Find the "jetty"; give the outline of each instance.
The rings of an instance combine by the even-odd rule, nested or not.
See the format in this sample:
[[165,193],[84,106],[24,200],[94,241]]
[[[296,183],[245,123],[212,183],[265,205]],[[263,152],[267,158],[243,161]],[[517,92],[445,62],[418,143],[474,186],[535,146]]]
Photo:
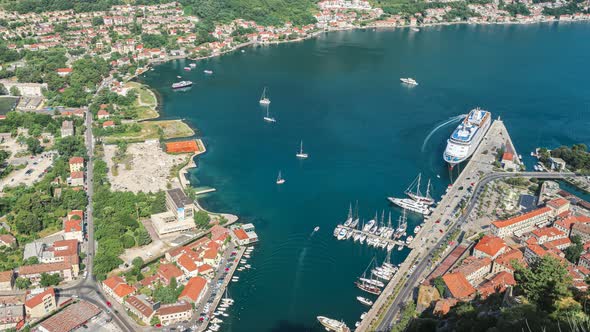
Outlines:
[[[346,229],[348,233],[349,232],[355,232],[366,236],[366,240],[372,239],[376,239],[380,241],[381,242],[385,241],[389,245],[391,244],[395,246],[401,247],[408,246],[405,242],[400,240],[388,238],[387,237],[379,236],[375,234],[361,230],[342,225],[337,225],[342,229]],[[353,238],[349,238],[347,239],[351,239]]]

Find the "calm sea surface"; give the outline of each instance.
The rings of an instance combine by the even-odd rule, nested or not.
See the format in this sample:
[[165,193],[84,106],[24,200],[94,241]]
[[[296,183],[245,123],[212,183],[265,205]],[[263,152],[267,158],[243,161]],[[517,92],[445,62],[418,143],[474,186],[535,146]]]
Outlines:
[[[381,262],[385,256],[384,250],[368,248],[351,241],[338,241],[331,236],[334,226],[346,219],[349,203],[358,200],[361,217],[367,220],[384,210],[396,221],[401,210],[388,206],[387,195],[400,195],[418,173],[432,179],[436,196],[440,197],[449,182],[449,175],[441,157],[447,138],[457,122],[456,117],[477,106],[487,109],[504,120],[519,153],[526,157],[535,146],[554,146],[579,142],[590,143],[590,42],[590,24],[580,23],[500,26],[455,26],[426,28],[417,33],[406,29],[387,31],[353,31],[329,33],[303,42],[265,47],[255,47],[198,63],[197,69],[187,73],[182,70],[190,61],[177,61],[161,65],[140,79],[158,91],[163,103],[162,118],[182,118],[198,130],[208,148],[191,175],[193,186],[213,186],[219,191],[200,200],[207,209],[238,214],[244,222],[254,223],[261,240],[250,259],[253,269],[240,273],[240,282],[231,284],[229,291],[236,303],[223,323],[224,331],[321,331],[315,317],[322,315],[344,320],[352,328],[365,308],[354,298],[362,293],[352,284],[375,256]],[[265,112],[257,102],[265,85],[271,99],[270,112],[278,121],[272,125],[263,121]],[[173,91],[169,86],[177,80],[177,74],[196,83],[189,92]],[[421,84],[413,89],[399,84],[399,77],[413,77]],[[295,158],[301,139],[310,158],[302,161]],[[392,259],[396,263],[401,262],[408,252],[394,250]],[[279,169],[287,182],[279,187],[275,183]],[[417,216],[410,216],[410,229],[420,221]],[[203,69],[214,70],[213,76],[204,75]],[[320,226],[320,231],[312,235],[314,226]]]

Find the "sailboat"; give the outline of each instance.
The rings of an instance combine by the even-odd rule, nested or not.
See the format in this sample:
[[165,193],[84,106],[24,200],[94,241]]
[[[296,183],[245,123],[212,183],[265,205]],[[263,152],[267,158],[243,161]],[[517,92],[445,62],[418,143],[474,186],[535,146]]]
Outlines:
[[417,202],[421,203],[425,205],[431,205],[435,203],[434,199],[430,195],[430,191],[431,187],[430,178],[428,181],[426,193],[427,194],[423,195],[420,190],[421,174],[420,172],[417,177],[410,185],[405,192],[405,194]]
[[407,227],[407,223],[406,210],[404,209],[402,214],[398,220],[398,227],[395,232],[394,237],[395,238],[399,238],[405,234],[406,232]]
[[349,208],[348,216],[347,218],[345,222],[344,221],[344,226],[349,227],[353,221],[353,217],[352,206],[350,203]]
[[270,99],[266,96],[266,92],[267,88],[265,87],[264,87],[262,95],[259,102],[262,105],[269,105],[271,103]]
[[270,117],[269,112],[269,108],[267,105],[266,110],[266,115],[263,119],[268,122],[272,122],[272,123],[276,122],[276,119],[274,117]]
[[296,154],[296,157],[302,159],[306,159],[308,158],[308,154],[303,152],[303,144],[301,140],[299,153]]
[[362,277],[359,277],[359,280],[355,282],[356,286],[360,289],[366,292],[376,295],[380,295],[381,291],[381,290],[377,285],[379,281],[372,278],[372,273],[370,279],[366,279],[366,274],[367,270],[369,270],[373,264],[375,259],[373,258],[363,273]]
[[280,185],[285,183],[285,179],[283,179],[281,175],[281,171],[279,171],[278,176],[276,182],[276,184]]

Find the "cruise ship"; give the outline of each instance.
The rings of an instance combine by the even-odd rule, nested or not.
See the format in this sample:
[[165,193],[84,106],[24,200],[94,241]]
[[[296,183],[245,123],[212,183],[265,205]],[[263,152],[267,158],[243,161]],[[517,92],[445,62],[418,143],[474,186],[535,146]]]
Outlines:
[[431,211],[429,207],[419,202],[413,200],[409,198],[402,198],[388,197],[388,200],[392,203],[398,206],[411,211],[414,212],[424,215],[428,215],[432,212]]
[[327,317],[322,316],[318,316],[317,318],[320,323],[324,326],[327,331],[344,332],[350,332],[350,330],[346,325],[344,322],[335,320]]
[[448,163],[451,168],[464,161],[471,156],[478,146],[491,124],[491,113],[479,108],[477,108],[470,111],[466,118],[461,122],[453,132],[451,136],[447,141],[447,145],[442,158]]

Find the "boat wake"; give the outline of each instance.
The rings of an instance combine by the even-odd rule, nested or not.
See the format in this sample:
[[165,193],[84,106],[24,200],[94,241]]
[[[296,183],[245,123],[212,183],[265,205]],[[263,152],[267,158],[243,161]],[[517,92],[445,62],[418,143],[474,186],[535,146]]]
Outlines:
[[436,131],[446,126],[455,122],[457,122],[463,119],[468,115],[466,114],[460,114],[462,115],[455,116],[448,119],[444,122],[438,125],[433,129],[430,132],[426,137],[423,142],[423,144],[421,148],[421,152],[424,152],[426,145],[427,144],[429,140]]

